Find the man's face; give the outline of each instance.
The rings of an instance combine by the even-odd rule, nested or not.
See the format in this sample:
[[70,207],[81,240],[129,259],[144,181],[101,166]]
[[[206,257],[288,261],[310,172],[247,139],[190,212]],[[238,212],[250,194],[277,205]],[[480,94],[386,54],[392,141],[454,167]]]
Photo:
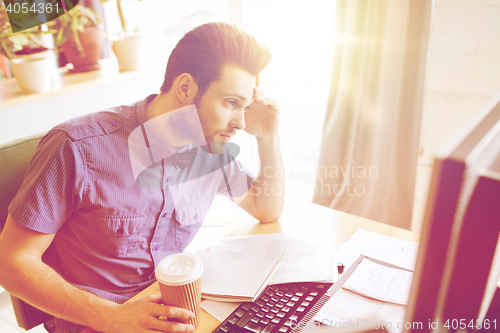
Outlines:
[[256,78],[247,72],[237,67],[230,65],[225,65],[222,70],[219,80],[211,83],[196,104],[201,124],[206,141],[210,146],[212,153],[219,154],[223,152],[225,145],[237,131],[245,129],[245,108],[253,102],[253,92],[256,85]]

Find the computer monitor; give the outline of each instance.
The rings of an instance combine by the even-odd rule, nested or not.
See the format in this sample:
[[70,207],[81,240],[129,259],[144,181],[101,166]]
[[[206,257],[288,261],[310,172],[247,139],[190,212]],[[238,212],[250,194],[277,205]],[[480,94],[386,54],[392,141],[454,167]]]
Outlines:
[[[433,173],[421,235],[420,244],[405,320],[405,332],[455,331],[462,329],[469,331],[484,318],[486,311],[496,289],[499,276],[500,254],[497,246],[500,232],[500,93],[487,106],[480,116],[465,130],[436,155]],[[489,323],[492,331],[500,331],[500,317],[496,323]]]

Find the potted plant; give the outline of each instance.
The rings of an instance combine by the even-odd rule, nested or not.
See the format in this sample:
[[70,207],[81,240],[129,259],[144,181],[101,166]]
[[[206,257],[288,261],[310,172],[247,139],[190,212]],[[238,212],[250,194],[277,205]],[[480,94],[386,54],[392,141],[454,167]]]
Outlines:
[[61,48],[68,62],[73,64],[74,68],[71,72],[78,72],[94,70],[99,68],[98,61],[101,55],[102,41],[102,32],[98,25],[102,23],[102,20],[98,14],[90,9],[80,5],[76,5],[75,7],[54,21],[57,32],[55,36],[55,44]]
[[[141,58],[141,52],[142,36],[135,31],[131,31],[127,24],[123,9],[122,2],[128,0],[116,0],[118,14],[120,21],[122,32],[120,38],[113,41],[113,50],[117,58],[121,71],[136,70],[140,68]],[[110,0],[100,0],[101,3],[105,3]],[[141,0],[132,0],[135,1],[143,1]]]
[[39,26],[16,33],[12,33],[5,6],[0,4],[0,52],[9,59],[13,73],[19,85],[24,93],[29,93],[47,91],[50,89],[54,67],[47,48],[42,45],[41,35],[53,32]]

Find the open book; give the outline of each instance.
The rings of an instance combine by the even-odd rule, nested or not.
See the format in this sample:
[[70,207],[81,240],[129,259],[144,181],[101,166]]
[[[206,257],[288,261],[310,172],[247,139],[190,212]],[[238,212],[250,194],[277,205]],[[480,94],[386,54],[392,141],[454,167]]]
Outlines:
[[204,269],[201,286],[202,298],[219,301],[230,302],[251,302],[255,300],[266,287],[278,269],[280,262],[278,259],[266,259],[242,258],[221,254],[212,254],[203,250],[199,250],[195,255],[203,262]]

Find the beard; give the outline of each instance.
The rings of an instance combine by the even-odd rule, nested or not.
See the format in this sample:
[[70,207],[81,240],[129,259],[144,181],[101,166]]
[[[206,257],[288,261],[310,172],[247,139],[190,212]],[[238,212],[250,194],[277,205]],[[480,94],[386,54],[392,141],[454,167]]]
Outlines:
[[210,154],[218,155],[223,153],[227,142],[221,142],[209,141],[209,139],[207,139],[207,142]]

